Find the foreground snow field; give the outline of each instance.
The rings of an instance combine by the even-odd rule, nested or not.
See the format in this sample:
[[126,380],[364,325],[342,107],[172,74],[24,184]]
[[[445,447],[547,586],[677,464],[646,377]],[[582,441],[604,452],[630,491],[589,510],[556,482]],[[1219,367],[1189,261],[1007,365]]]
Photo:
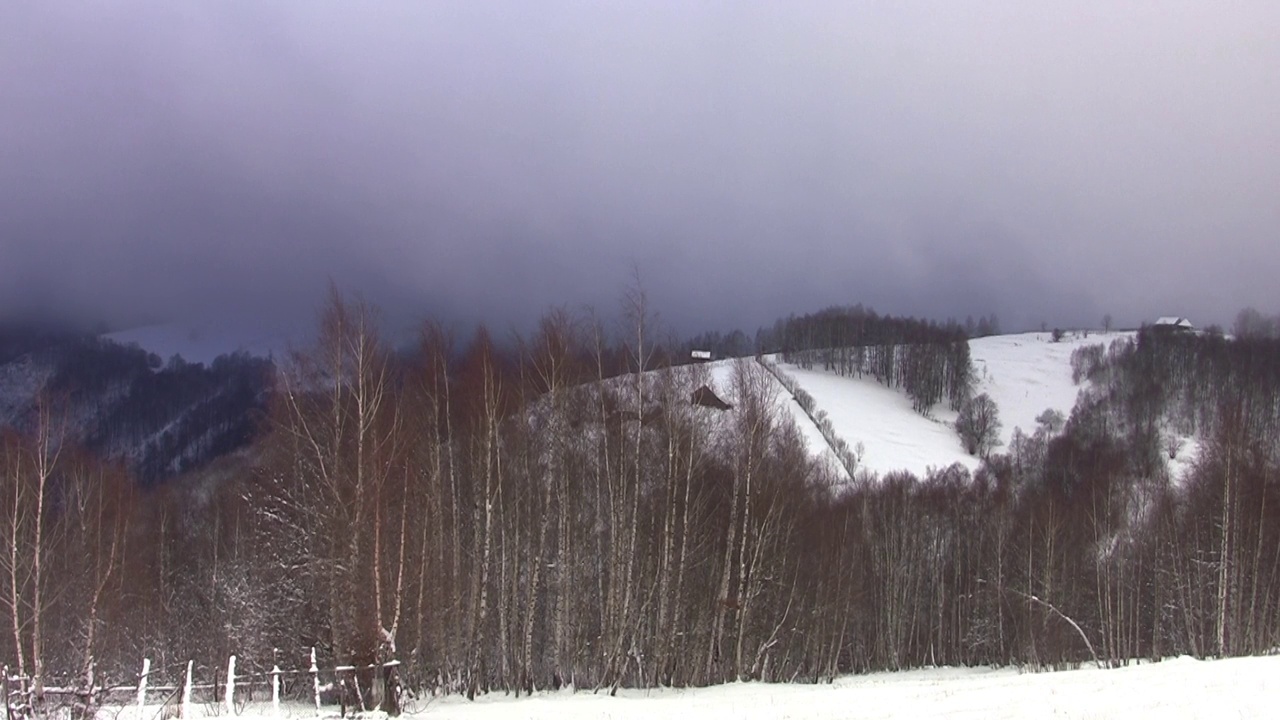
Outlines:
[[535,696],[531,699],[488,698],[473,704],[460,699],[441,700],[428,709],[430,717],[487,719],[505,717],[540,718],[643,718],[666,717],[711,718],[1087,718],[1091,719],[1276,717],[1280,703],[1280,657],[1202,661],[1185,658],[1115,670],[1084,670],[1020,675],[1016,670],[938,669],[848,677],[829,685],[787,685],[741,684],[682,691],[627,692],[614,699],[585,693]]
[[[483,696],[473,703],[456,696],[424,702],[407,717],[483,720],[503,718],[550,718],[561,720],[584,718],[1027,718],[1134,719],[1143,718],[1276,718],[1280,700],[1280,656],[1204,661],[1182,658],[1112,670],[1089,669],[1024,674],[1012,669],[946,668],[855,676],[820,685],[747,683],[686,690],[620,691],[617,697],[587,692],[542,693],[518,699],[503,695]],[[283,707],[281,717],[314,718],[314,710],[304,704]],[[240,718],[275,718],[268,705],[250,705]],[[137,720],[136,708],[104,710],[104,717]],[[148,720],[158,708],[148,707]]]

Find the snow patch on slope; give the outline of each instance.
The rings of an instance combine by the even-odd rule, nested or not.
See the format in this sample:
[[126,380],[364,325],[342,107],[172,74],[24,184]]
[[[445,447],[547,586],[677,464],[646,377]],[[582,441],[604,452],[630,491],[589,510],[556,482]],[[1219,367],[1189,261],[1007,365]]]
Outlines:
[[1072,381],[1071,356],[1076,349],[1090,345],[1102,344],[1107,347],[1115,340],[1133,338],[1133,333],[1079,333],[1069,332],[1058,342],[1053,342],[1051,333],[1030,333],[985,337],[970,341],[970,349],[976,377],[974,394],[986,393],[996,402],[1002,424],[999,451],[1006,451],[1015,429],[1020,427],[1025,434],[1033,434],[1037,426],[1036,417],[1049,408],[1060,411],[1065,418],[1070,416],[1081,387]]
[[903,393],[885,386],[870,378],[846,377],[816,369],[810,370],[777,359],[780,367],[797,380],[801,388],[814,397],[817,407],[827,414],[839,435],[852,447],[862,444],[863,450],[859,467],[882,476],[903,469],[922,477],[931,468],[943,468],[958,462],[971,470],[978,468],[979,461],[965,452],[951,423],[955,415],[939,409],[933,417],[926,417],[912,410],[910,399]]
[[1189,477],[1201,455],[1204,449],[1203,443],[1197,436],[1179,435],[1173,458],[1169,458],[1167,446],[1163,455],[1168,467],[1170,479],[1176,484],[1180,485]]

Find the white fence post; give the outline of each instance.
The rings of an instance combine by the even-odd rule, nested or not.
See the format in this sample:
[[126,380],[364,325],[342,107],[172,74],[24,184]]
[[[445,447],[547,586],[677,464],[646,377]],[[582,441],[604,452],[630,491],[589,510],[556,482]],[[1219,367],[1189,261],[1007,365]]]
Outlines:
[[274,665],[272,671],[272,707],[274,715],[280,716],[280,669],[278,665]]
[[139,720],[145,720],[145,703],[146,689],[150,667],[150,662],[149,658],[144,658],[142,669],[137,692],[138,716]]
[[367,709],[365,705],[363,694],[360,687],[358,676],[358,669],[353,666],[351,670],[355,694],[359,701],[360,712],[365,712]]
[[235,684],[235,673],[236,657],[234,654],[229,657],[225,695],[225,708],[229,717],[235,714],[234,698]]
[[320,715],[321,707],[321,691],[319,677],[319,671],[317,661],[315,648],[311,648],[311,664],[310,671],[313,676],[314,700],[317,717]]
[[192,694],[193,678],[193,661],[189,660],[187,667],[182,697],[181,712],[181,716],[183,720],[191,720],[191,714],[190,710]]

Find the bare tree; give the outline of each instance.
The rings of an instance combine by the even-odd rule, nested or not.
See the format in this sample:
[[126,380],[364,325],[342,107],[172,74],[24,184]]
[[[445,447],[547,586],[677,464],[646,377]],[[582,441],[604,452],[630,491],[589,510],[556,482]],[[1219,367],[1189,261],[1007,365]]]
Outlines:
[[[405,546],[405,521],[400,511],[405,501],[402,480],[403,421],[394,394],[395,379],[378,332],[376,311],[361,300],[349,302],[333,287],[321,318],[318,344],[308,353],[295,353],[281,375],[281,406],[275,418],[291,464],[268,485],[272,500],[263,507],[281,531],[303,535],[311,591],[324,593],[334,649],[344,660],[363,665],[373,662],[395,638],[388,635],[398,628],[404,577],[404,557],[397,557],[388,577],[384,573],[387,545]],[[386,526],[391,522],[399,529],[390,543]]]
[[104,600],[120,592],[125,561],[125,548],[133,504],[133,480],[116,467],[109,466],[84,456],[75,458],[63,493],[64,521],[69,528],[63,550],[62,586],[73,588],[68,599],[81,619],[82,690],[86,706],[92,704],[95,685],[95,670],[99,650]]
[[54,476],[58,468],[67,434],[65,419],[46,395],[37,400],[35,427],[29,439],[9,432],[4,444],[5,470],[4,515],[2,519],[7,546],[3,555],[3,574],[8,586],[4,598],[8,607],[18,670],[22,675],[30,668],[32,693],[38,698],[42,695],[45,671],[45,644],[46,614],[50,604],[47,561],[64,528],[61,524],[50,523]]
[[469,438],[469,467],[479,495],[472,504],[474,536],[473,552],[477,553],[477,560],[473,563],[468,643],[469,650],[467,695],[470,699],[488,685],[485,664],[486,626],[489,616],[496,526],[503,499],[501,477],[504,462],[499,431],[506,391],[497,367],[494,347],[486,330],[481,326],[460,368],[463,386],[462,397],[469,403],[462,408],[467,426],[464,430]]
[[973,398],[961,407],[955,426],[967,452],[973,455],[986,458],[998,444],[1001,425],[996,404],[987,394],[983,393]]
[[3,507],[4,539],[6,544],[3,561],[5,587],[4,600],[7,611],[12,643],[11,647],[18,675],[25,676],[27,671],[27,653],[24,648],[23,632],[26,622],[23,613],[27,588],[31,550],[28,540],[31,511],[29,505],[27,451],[24,439],[14,430],[5,430],[3,436],[4,484]]
[[609,618],[608,655],[604,680],[615,693],[623,678],[626,668],[628,646],[633,643],[634,629],[638,625],[637,566],[641,533],[641,507],[643,476],[645,468],[643,446],[648,384],[653,380],[646,374],[654,357],[653,327],[656,323],[637,268],[633,268],[633,280],[624,293],[622,304],[623,320],[635,344],[626,343],[628,361],[633,371],[627,375],[633,414],[619,412],[617,421],[622,425],[630,424],[630,448],[619,458],[631,464],[624,476],[625,463],[619,465],[616,489],[611,495],[614,559]]
[[1037,429],[1037,433],[1043,433],[1048,436],[1054,436],[1061,432],[1065,425],[1066,419],[1061,411],[1052,408],[1048,408],[1036,417]]
[[1276,337],[1280,325],[1275,318],[1267,317],[1253,307],[1246,307],[1239,312],[1232,327],[1233,334],[1238,339],[1266,339]]
[[[584,374],[576,359],[582,352],[581,324],[564,309],[555,309],[543,317],[529,349],[529,362],[536,390],[542,394],[548,408],[542,434],[549,447],[547,469],[550,500],[554,504],[555,526],[552,656],[552,684],[557,687],[570,681],[571,630],[574,583],[572,558],[575,552],[573,521],[577,495],[581,490],[574,481],[574,473],[570,471],[571,387]],[[525,666],[532,665],[533,615],[530,611],[525,629]],[[545,534],[550,511],[543,515],[540,536]]]

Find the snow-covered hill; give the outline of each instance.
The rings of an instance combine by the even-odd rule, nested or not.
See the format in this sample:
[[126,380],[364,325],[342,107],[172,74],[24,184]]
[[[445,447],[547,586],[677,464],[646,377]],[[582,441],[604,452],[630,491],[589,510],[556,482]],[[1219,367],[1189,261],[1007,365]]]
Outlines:
[[[780,369],[795,379],[830,419],[838,435],[852,447],[862,447],[859,468],[880,475],[903,469],[921,476],[930,468],[941,468],[957,463],[974,470],[980,461],[966,453],[953,427],[956,413],[941,403],[928,418],[914,411],[906,394],[867,378],[845,377],[818,369],[807,369],[775,359]],[[1072,381],[1071,353],[1079,347],[1131,337],[1130,333],[1069,333],[1056,343],[1050,333],[1028,333],[980,338],[969,343],[976,376],[975,393],[987,393],[997,404],[1002,425],[998,451],[1006,447],[1017,427],[1029,434],[1035,431],[1037,416],[1050,407],[1069,417],[1081,387]],[[806,437],[816,438],[814,452],[823,453],[825,444],[811,421],[801,412],[796,420],[806,427]]]

